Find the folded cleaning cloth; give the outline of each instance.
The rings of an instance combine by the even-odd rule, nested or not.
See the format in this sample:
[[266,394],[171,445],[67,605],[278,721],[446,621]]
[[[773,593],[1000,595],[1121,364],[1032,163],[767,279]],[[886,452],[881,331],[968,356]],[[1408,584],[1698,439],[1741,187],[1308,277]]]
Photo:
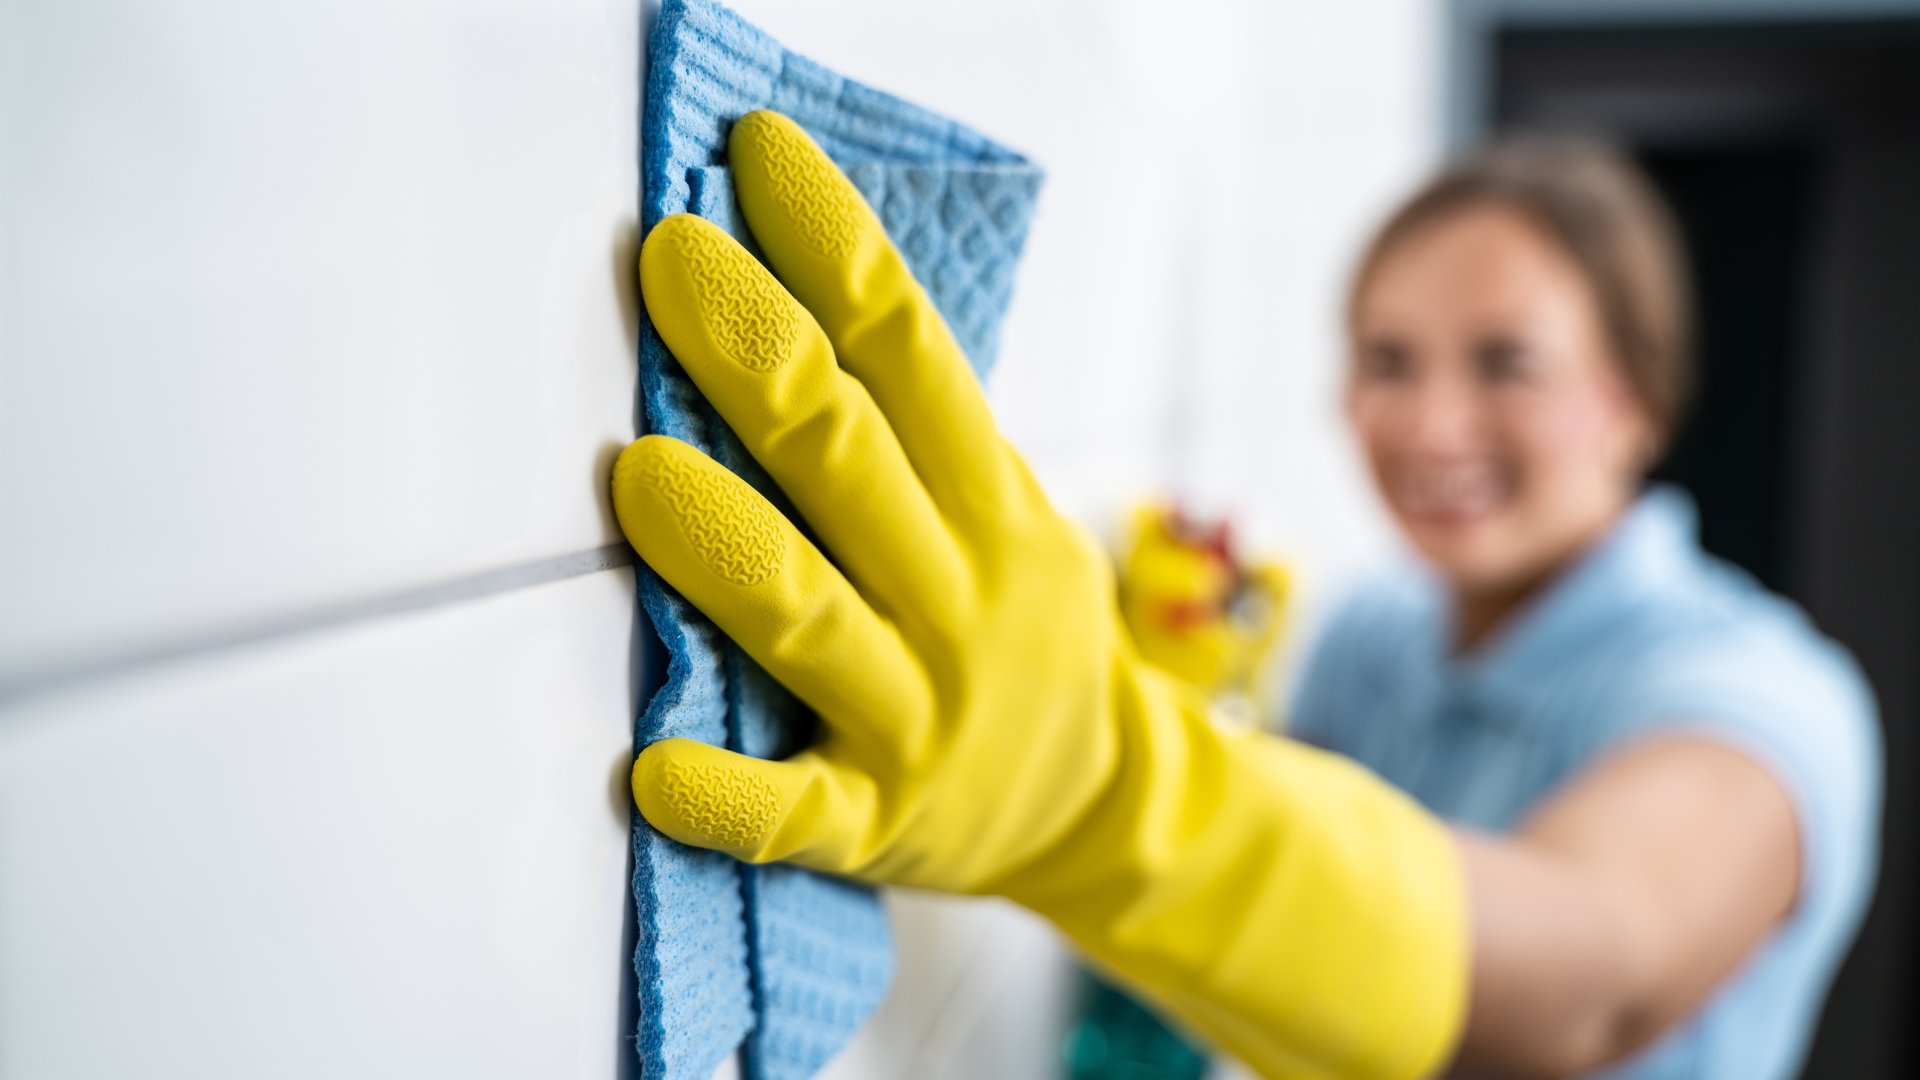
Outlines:
[[[960,125],[849,80],[790,52],[728,9],[708,0],[664,0],[651,39],[642,133],[643,229],[674,213],[692,212],[717,223],[755,250],[733,199],[725,140],[734,119],[755,109],[772,108],[796,120],[846,171],[871,204],[981,375],[990,367],[1041,181],[1040,169]],[[892,944],[874,893],[853,883],[786,866],[748,867],[721,854],[679,846],[634,816],[639,1021],[636,1040],[644,1080],[705,1080],[739,1046],[749,1080],[800,1080],[815,1073],[880,1001],[892,974]],[[669,735],[697,739],[763,757],[782,757],[804,746],[812,735],[812,714],[644,565],[639,576],[640,601],[667,655],[663,682],[643,689],[644,712],[635,725],[636,750]],[[686,377],[643,315],[640,354],[641,391],[646,429],[691,443],[748,480],[796,519],[791,506]]]

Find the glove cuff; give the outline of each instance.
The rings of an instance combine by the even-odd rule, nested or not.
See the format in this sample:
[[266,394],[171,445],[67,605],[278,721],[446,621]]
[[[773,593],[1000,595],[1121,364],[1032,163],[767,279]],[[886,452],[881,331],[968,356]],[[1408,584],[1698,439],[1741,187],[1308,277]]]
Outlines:
[[1349,760],[1267,734],[1230,735],[1214,730],[1196,691],[1145,666],[1126,673],[1120,711],[1123,745],[1116,779],[1076,831],[1047,858],[1001,883],[1000,892],[1052,919],[1095,960],[1266,1076],[1407,1079],[1436,1073],[1448,1060],[1464,1021],[1468,966],[1468,923],[1464,882],[1455,845],[1445,826],[1405,796]]

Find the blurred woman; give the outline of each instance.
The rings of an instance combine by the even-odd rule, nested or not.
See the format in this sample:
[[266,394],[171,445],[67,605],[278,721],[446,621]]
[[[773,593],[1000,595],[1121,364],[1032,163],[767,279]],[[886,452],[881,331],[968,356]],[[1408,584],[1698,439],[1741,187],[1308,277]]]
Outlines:
[[1847,654],[1817,633],[1798,609],[1700,549],[1687,496],[1642,482],[1672,433],[1690,388],[1688,302],[1674,228],[1656,194],[1632,166],[1599,145],[1519,140],[1491,148],[1439,177],[1387,221],[1363,258],[1350,295],[1351,366],[1345,407],[1379,490],[1419,560],[1368,586],[1342,608],[1315,649],[1292,712],[1293,735],[1357,759],[1456,825],[1471,894],[1473,952],[1469,1018],[1455,1068],[1461,1074],[1568,1076],[1616,1066],[1607,1076],[1773,1078],[1797,1072],[1829,982],[1855,931],[1874,879],[1881,757],[1871,696]]

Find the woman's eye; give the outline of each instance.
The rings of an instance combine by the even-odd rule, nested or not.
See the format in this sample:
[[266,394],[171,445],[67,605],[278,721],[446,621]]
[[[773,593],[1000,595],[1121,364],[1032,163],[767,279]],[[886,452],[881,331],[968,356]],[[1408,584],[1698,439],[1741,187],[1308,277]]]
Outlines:
[[1520,343],[1508,340],[1493,340],[1479,343],[1474,350],[1474,363],[1477,375],[1484,383],[1499,384],[1522,381],[1530,374],[1527,351]]
[[1369,342],[1363,347],[1360,360],[1361,374],[1365,379],[1381,381],[1399,381],[1411,376],[1413,362],[1410,350],[1402,343],[1390,341]]

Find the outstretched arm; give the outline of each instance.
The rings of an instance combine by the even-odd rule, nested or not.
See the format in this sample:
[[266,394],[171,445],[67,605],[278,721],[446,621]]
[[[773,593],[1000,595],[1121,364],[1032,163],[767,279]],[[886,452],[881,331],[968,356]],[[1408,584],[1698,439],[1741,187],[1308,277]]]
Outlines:
[[1474,940],[1470,1017],[1457,1062],[1463,1075],[1558,1077],[1582,1073],[1627,1055],[1694,1011],[1792,909],[1798,888],[1800,853],[1794,809],[1776,778],[1744,752],[1695,736],[1669,736],[1629,748],[1605,760],[1557,794],[1511,838],[1463,831],[1457,834],[1468,881]]
[[812,528],[807,535],[744,482],[686,444],[652,435],[628,447],[613,471],[614,505],[642,559],[822,717],[820,739],[786,761],[760,761],[687,740],[663,739],[637,757],[632,784],[642,814],[668,836],[756,862],[780,859],[865,880],[1009,897],[1050,918],[1097,960],[1270,1077],[1410,1080],[1431,1074],[1453,1055],[1472,996],[1462,1063],[1524,1074],[1563,1074],[1622,1054],[1695,1006],[1792,903],[1792,815],[1763,771],[1712,744],[1673,744],[1618,758],[1570,788],[1512,841],[1457,835],[1361,767],[1293,742],[1220,730],[1196,689],[1143,662],[1122,623],[1107,557],[1057,512],[999,431],[957,344],[858,193],[800,128],[769,112],[739,120],[728,143],[742,209],[774,274],[714,225],[682,215],[659,223],[643,245],[640,277],[650,317],[675,356]]

